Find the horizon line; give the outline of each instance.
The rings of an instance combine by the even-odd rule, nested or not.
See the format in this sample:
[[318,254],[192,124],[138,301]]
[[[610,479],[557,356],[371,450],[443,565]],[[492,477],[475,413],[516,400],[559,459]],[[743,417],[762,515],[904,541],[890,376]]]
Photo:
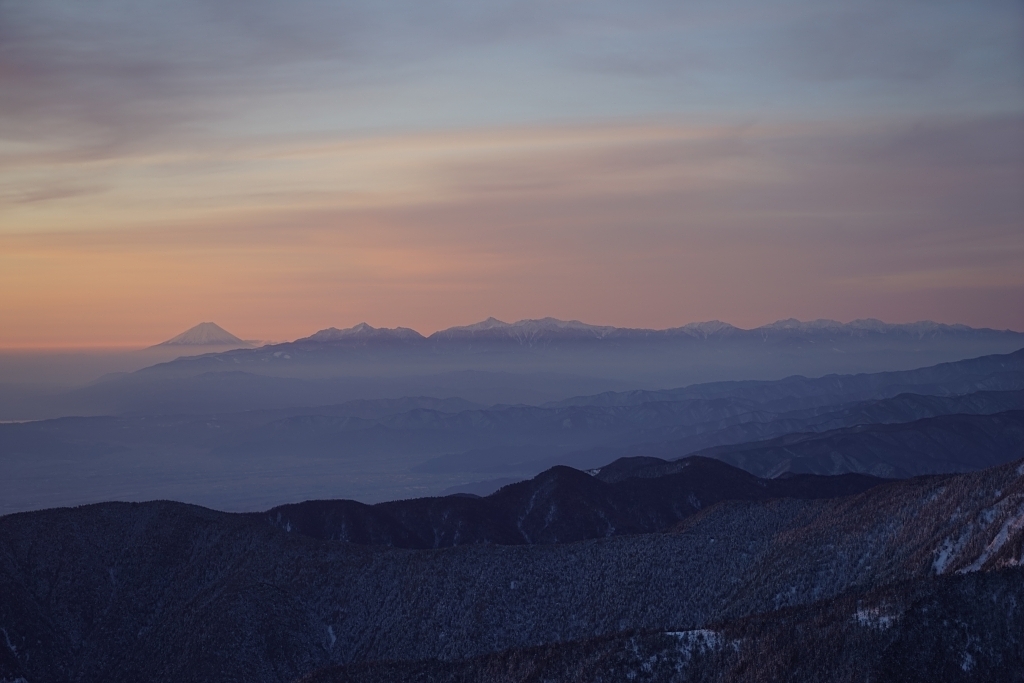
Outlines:
[[[859,322],[871,321],[892,326],[906,326],[927,323],[948,327],[962,326],[972,330],[1024,334],[1024,331],[1008,328],[976,327],[962,323],[946,323],[927,319],[905,322],[891,323],[878,318],[856,318],[846,322],[829,318],[818,318],[803,320],[794,317],[782,318],[758,326],[745,328],[718,319],[694,321],[671,327],[659,328],[592,324],[575,319],[564,319],[547,316],[540,318],[525,318],[509,323],[492,316],[476,322],[451,326],[424,333],[414,328],[400,325],[395,327],[375,326],[365,321],[358,322],[348,327],[342,328],[331,325],[320,328],[311,333],[291,339],[277,340],[262,340],[242,339],[254,348],[296,342],[327,330],[347,331],[363,325],[376,330],[389,330],[408,329],[426,339],[440,332],[471,327],[493,320],[507,326],[513,326],[521,323],[551,321],[570,324],[576,323],[587,327],[626,330],[660,332],[682,329],[689,326],[719,323],[741,331],[751,331],[790,321],[805,324],[820,322],[829,322],[844,326]],[[46,342],[34,344],[0,345],[0,352],[18,353],[23,352],[65,351],[94,352],[133,352],[150,350],[158,347],[169,348],[173,346],[162,346],[168,341],[204,323],[199,323],[160,342],[111,342],[77,343]],[[213,347],[233,346],[229,344],[197,345],[191,348],[206,346]],[[214,323],[226,331],[224,326]],[[181,345],[186,348],[190,345]]]

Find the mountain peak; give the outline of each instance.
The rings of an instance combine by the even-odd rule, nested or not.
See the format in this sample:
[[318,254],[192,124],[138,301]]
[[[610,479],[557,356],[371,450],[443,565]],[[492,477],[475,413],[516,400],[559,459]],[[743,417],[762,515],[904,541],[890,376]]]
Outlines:
[[493,317],[488,317],[486,320],[476,323],[464,326],[460,326],[449,328],[445,331],[450,331],[454,330],[475,332],[476,331],[482,331],[494,329],[511,327],[511,325]]
[[566,321],[550,317],[538,319],[525,319],[512,323],[507,323],[491,317],[483,321],[471,325],[454,327],[434,333],[433,337],[452,339],[505,339],[523,343],[527,343],[544,338],[602,338],[618,329],[613,327],[591,325],[575,320]]
[[178,335],[157,345],[158,347],[169,346],[222,346],[251,347],[251,344],[231,334],[213,322],[203,322]]
[[794,318],[783,319],[764,326],[760,329],[791,330],[801,331],[820,330],[832,330],[844,327],[843,323],[835,320],[827,319],[818,319],[804,322]]
[[296,341],[327,342],[349,340],[376,339],[393,339],[397,340],[422,339],[422,335],[412,329],[403,327],[391,328],[375,328],[365,322],[361,322],[349,328],[341,329],[333,327],[321,330],[310,336]]
[[710,321],[689,323],[671,331],[676,331],[698,337],[707,338],[713,335],[722,335],[729,334],[740,331],[739,328],[716,319]]
[[762,332],[811,333],[827,332],[854,335],[862,335],[866,333],[920,336],[932,334],[958,334],[988,331],[987,328],[977,329],[961,324],[950,325],[931,321],[920,321],[912,323],[888,323],[872,318],[854,320],[848,323],[827,319],[818,319],[804,322],[794,318],[788,318],[755,329]]

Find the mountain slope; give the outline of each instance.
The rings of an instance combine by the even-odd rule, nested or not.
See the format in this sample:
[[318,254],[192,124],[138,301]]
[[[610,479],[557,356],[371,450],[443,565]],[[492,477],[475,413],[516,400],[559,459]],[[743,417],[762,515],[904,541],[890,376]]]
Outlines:
[[798,473],[832,474],[842,472],[859,472],[889,477],[904,477],[925,474],[976,470],[1024,456],[1024,410],[982,416],[948,415],[905,423],[862,425],[814,434],[792,434],[767,441],[715,448],[700,452],[707,457],[713,457],[763,476],[773,477],[785,472]]
[[296,343],[350,342],[375,343],[394,341],[413,341],[425,339],[424,337],[414,330],[407,328],[375,328],[364,322],[347,329],[338,329],[333,327],[322,330],[308,337],[300,339]]
[[324,668],[301,679],[301,683],[386,683],[399,680],[416,680],[437,683],[520,683],[563,680],[610,681],[758,683],[775,680],[809,683],[825,681],[959,682],[1019,680],[1024,658],[1024,570],[1016,568],[988,573],[914,580],[869,591],[852,590],[836,599],[713,625],[708,629],[633,633],[505,651],[463,661],[376,662]]
[[[416,394],[444,398],[456,396],[480,403],[531,403],[553,408],[590,405],[603,407],[725,398],[754,402],[775,413],[911,393],[946,396],[982,391],[1024,389],[1024,350],[921,368],[927,361],[949,361],[948,354],[905,350],[891,353],[867,350],[837,355],[817,347],[793,353],[750,340],[725,348],[701,340],[697,349],[681,348],[673,342],[656,348],[641,340],[639,345],[610,342],[594,352],[576,348],[479,347],[458,342],[440,347],[390,331],[380,330],[331,342],[300,342],[177,359],[71,392],[61,398],[65,414],[138,414],[211,413],[321,405],[360,398],[397,398]],[[852,375],[827,375],[833,372],[874,370],[880,363],[921,369]],[[663,386],[668,382],[689,385],[679,389],[601,393],[640,385]],[[739,376],[764,377],[766,373],[780,378],[795,372],[816,377],[793,376],[761,381],[705,382]]]
[[850,591],[869,591],[934,576],[1000,571],[1020,565],[1024,531],[1024,464],[1016,463],[975,473],[922,478],[879,485],[855,496],[821,500],[724,501],[701,510],[668,533],[631,535],[573,543],[521,546],[472,545],[436,550],[400,550],[316,539],[289,532],[257,517],[227,514],[174,503],[108,504],[0,517],[0,619],[10,646],[0,662],[0,676],[35,681],[269,681],[292,680],[329,664],[403,660],[458,660],[513,649],[610,636],[629,630],[671,632],[708,628],[760,614],[836,600]]
[[901,371],[839,375],[833,374],[814,378],[795,376],[770,381],[760,380],[713,382],[672,389],[653,391],[608,392],[590,396],[582,396],[551,403],[549,407],[594,405],[607,406],[636,405],[653,402],[724,398],[743,399],[780,411],[864,400],[888,398],[904,393],[941,396],[951,396],[983,391],[1017,390],[1024,388],[1024,347],[1011,353],[985,356]]
[[[423,471],[463,470],[481,472],[536,471],[559,463],[586,469],[623,457],[646,456],[674,459],[715,447],[749,443],[794,433],[823,432],[863,424],[889,424],[953,414],[980,415],[1024,409],[1024,391],[995,391],[953,396],[927,396],[904,394],[888,399],[862,401],[836,407],[826,406],[776,413],[743,399],[696,399],[647,403],[634,406],[610,406],[604,409],[611,414],[630,415],[635,421],[631,430],[610,435],[601,446],[525,461],[520,454],[510,453],[507,446],[439,457],[417,467]],[[920,474],[964,469],[946,470],[931,458],[934,468],[916,472]],[[615,443],[633,442],[623,446]],[[658,437],[670,440],[655,441]]]
[[861,475],[830,477],[807,476],[765,481],[719,461],[702,458],[689,458],[678,463],[676,471],[656,479],[624,479],[610,483],[567,467],[556,467],[526,481],[510,485],[485,498],[454,496],[397,501],[368,506],[351,501],[310,501],[273,508],[265,514],[273,524],[306,536],[365,544],[424,549],[489,543],[504,545],[569,542],[620,535],[664,531],[701,509],[723,500],[761,500],[790,497],[804,499],[829,498],[861,492],[886,481]]

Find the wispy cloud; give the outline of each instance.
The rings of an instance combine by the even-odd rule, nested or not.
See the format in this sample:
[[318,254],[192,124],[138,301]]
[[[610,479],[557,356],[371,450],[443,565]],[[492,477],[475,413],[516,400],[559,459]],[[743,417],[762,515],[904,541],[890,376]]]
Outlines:
[[714,2],[527,0],[414,2],[210,0],[8,0],[0,2],[0,317],[19,322],[0,329],[0,344],[40,342],[75,319],[74,334],[157,339],[198,319],[217,319],[247,337],[280,338],[357,320],[432,329],[492,315],[514,318],[548,314],[618,324],[665,326],[708,317],[748,325],[797,316],[923,318],[1023,327],[1022,286],[1010,270],[1024,259],[1024,11],[1019,2]]
[[[363,320],[431,329],[497,313],[513,318],[548,314],[649,326],[667,326],[704,318],[727,318],[739,324],[757,324],[789,315],[907,319],[919,316],[1018,327],[1024,282],[1012,273],[1024,256],[1024,240],[1019,229],[1024,190],[1018,119],[945,122],[694,127],[663,124],[510,128],[343,139],[255,141],[179,155],[126,158],[121,164],[82,162],[79,175],[106,181],[107,192],[3,207],[12,225],[35,226],[0,238],[0,310],[6,318],[59,318],[87,309],[105,333],[135,334],[143,319],[179,314],[183,325],[202,305],[205,317],[228,320],[251,336],[272,318],[276,337],[296,336],[329,324]],[[949,284],[977,293],[955,309],[948,305]]]
[[[9,0],[0,5],[0,135],[15,139],[66,140],[109,152],[129,144],[149,147],[242,125],[270,129],[303,125],[336,130],[392,124],[415,127],[427,116],[432,124],[487,125],[515,123],[507,117],[547,118],[692,112],[729,117],[787,113],[887,107],[920,112],[958,99],[975,107],[1021,107],[1024,46],[1020,26],[1023,10],[1013,0],[985,2],[825,3],[794,0],[769,6],[747,0],[728,3],[598,2],[545,1],[421,2],[230,1],[184,0],[170,5],[152,0]],[[864,85],[864,81],[897,83],[895,90]],[[653,86],[644,75],[663,79]]]

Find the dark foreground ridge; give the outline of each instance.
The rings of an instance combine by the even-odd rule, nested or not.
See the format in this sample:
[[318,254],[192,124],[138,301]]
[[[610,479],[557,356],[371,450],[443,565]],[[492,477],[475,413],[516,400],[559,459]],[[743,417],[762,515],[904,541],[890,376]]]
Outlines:
[[[436,680],[440,681],[619,680],[618,671],[651,681],[772,679],[821,680],[820,672],[878,672],[878,680],[898,680],[905,672],[934,672],[933,680],[1011,680],[1020,673],[1021,565],[1024,542],[1024,461],[966,474],[931,476],[879,484],[848,497],[723,500],[690,515],[664,533],[640,533],[572,542],[513,545],[478,544],[427,550],[410,550],[313,538],[269,524],[264,516],[221,513],[175,502],[109,503],[0,517],[0,679],[48,682],[291,681],[316,674],[318,681]],[[660,478],[633,479],[637,492],[655,491]],[[794,477],[787,482],[798,489],[811,479]],[[602,482],[577,472],[578,481]]]
[[[672,463],[673,471],[656,478],[603,478],[604,469],[595,476],[564,466],[554,467],[532,479],[507,486],[485,498],[461,495],[390,502],[370,506],[350,500],[310,501],[277,507],[264,514],[273,524],[304,535],[361,544],[421,549],[480,544],[516,545],[542,543],[565,543],[611,536],[665,531],[703,508],[725,500],[812,499],[837,497],[859,493],[888,480],[853,473],[832,477],[805,475],[776,479],[761,479],[730,465],[709,458],[693,457]],[[605,468],[610,471],[622,471],[628,459]]]

